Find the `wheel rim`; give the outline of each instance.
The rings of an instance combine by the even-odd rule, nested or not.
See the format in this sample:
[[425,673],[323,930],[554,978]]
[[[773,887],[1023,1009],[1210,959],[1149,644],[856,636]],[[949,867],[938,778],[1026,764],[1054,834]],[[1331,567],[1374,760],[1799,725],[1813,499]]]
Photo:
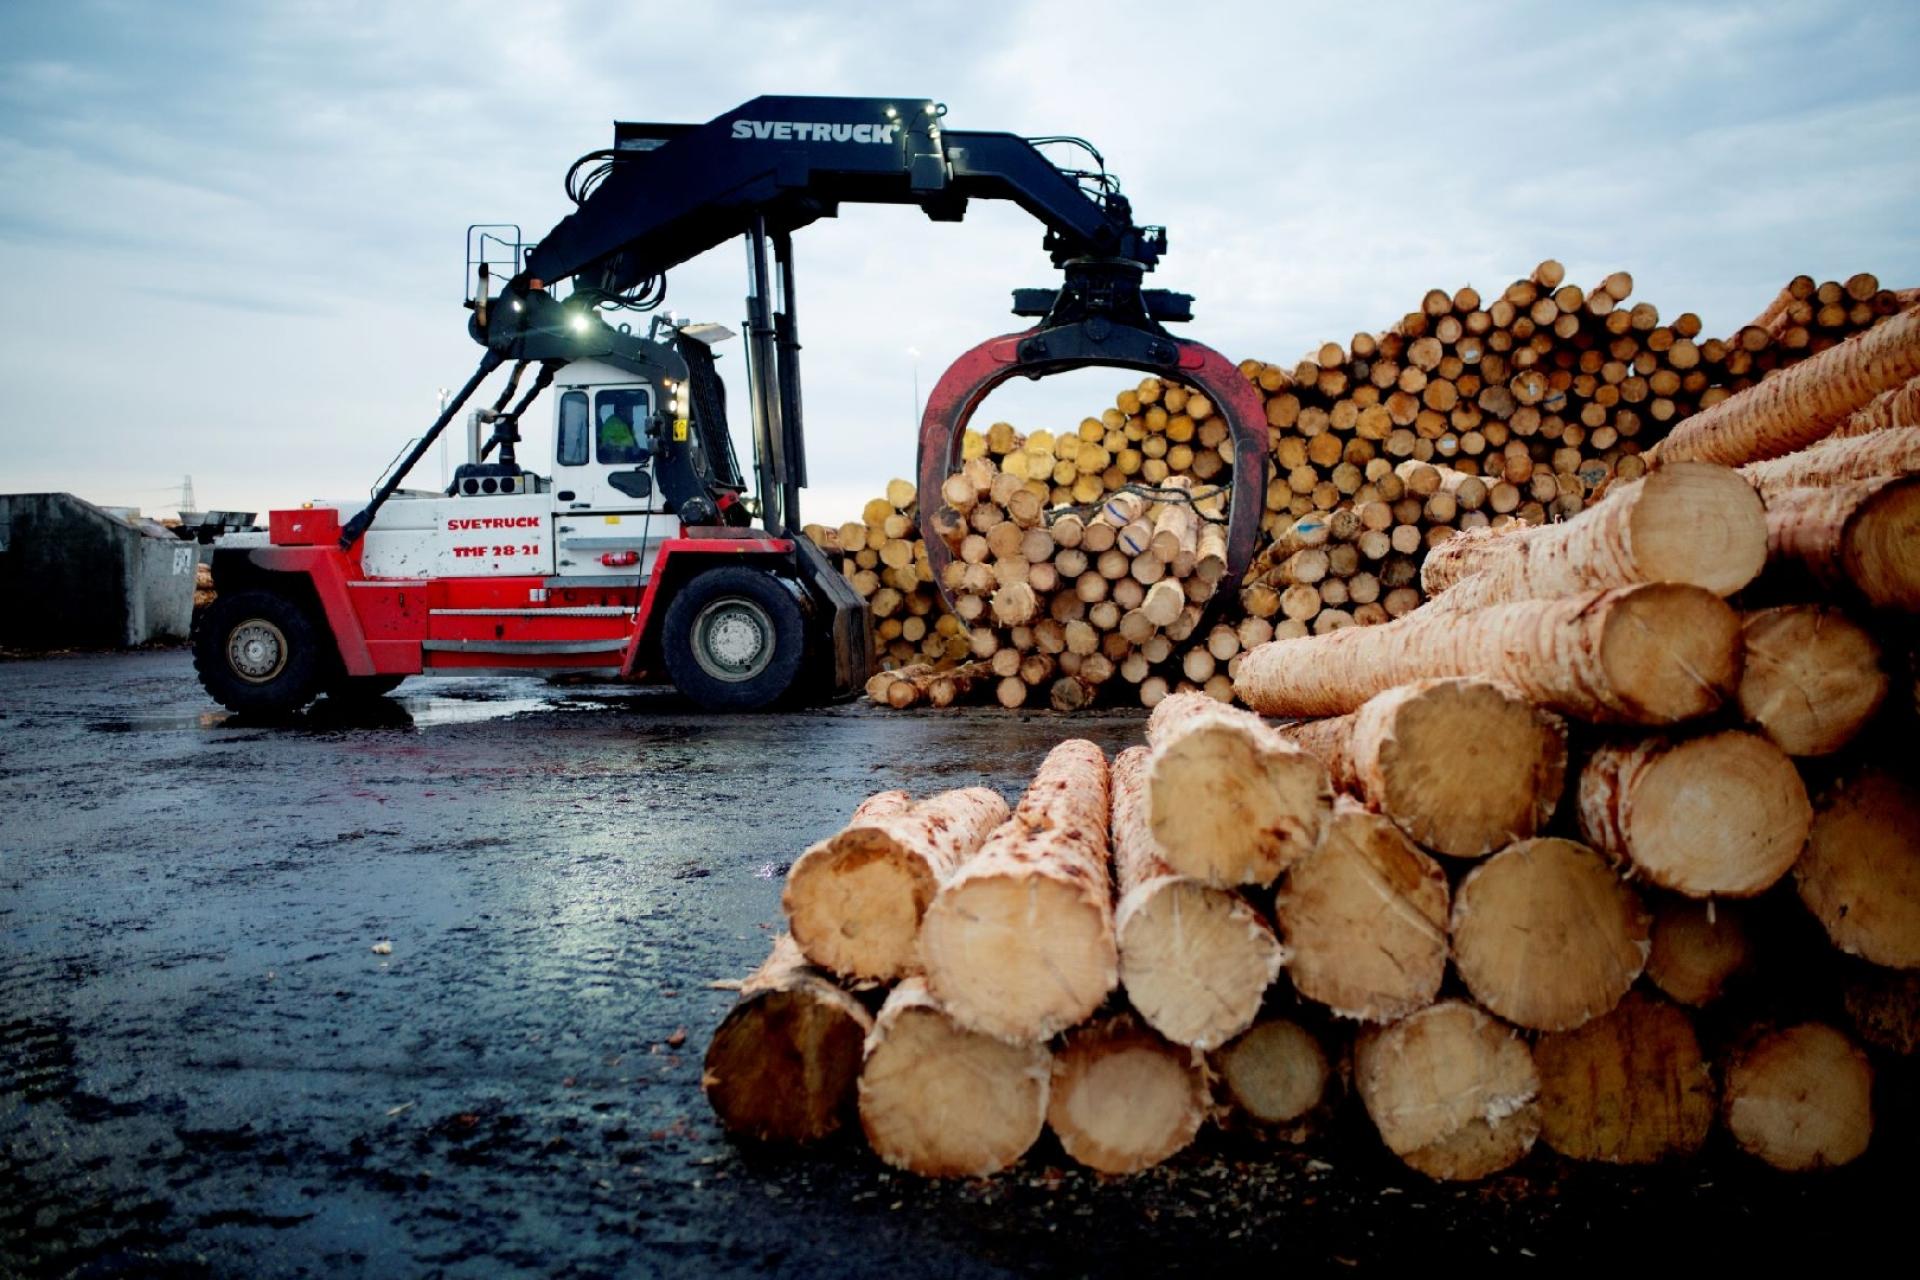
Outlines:
[[775,644],[775,628],[769,613],[755,601],[742,597],[723,597],[707,604],[695,618],[692,630],[692,650],[697,663],[706,674],[718,680],[734,683],[750,680],[762,674],[771,663]]
[[286,667],[289,649],[284,632],[272,622],[262,618],[251,618],[235,626],[230,633],[227,645],[227,657],[230,668],[239,679],[253,684],[263,684],[278,676]]

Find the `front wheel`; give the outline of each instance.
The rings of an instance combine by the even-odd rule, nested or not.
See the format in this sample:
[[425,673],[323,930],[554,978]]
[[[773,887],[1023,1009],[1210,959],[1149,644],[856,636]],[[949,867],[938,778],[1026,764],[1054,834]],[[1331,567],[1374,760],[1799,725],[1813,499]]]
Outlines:
[[204,688],[222,705],[235,712],[277,715],[299,710],[313,700],[321,690],[332,646],[328,636],[303,605],[275,591],[254,589],[218,597],[206,610],[194,639],[194,663]]
[[805,651],[804,619],[795,597],[773,576],[754,569],[727,567],[704,571],[681,588],[667,611],[662,632],[663,659],[677,689],[707,709],[719,711],[750,711],[768,707],[790,691],[799,675]]

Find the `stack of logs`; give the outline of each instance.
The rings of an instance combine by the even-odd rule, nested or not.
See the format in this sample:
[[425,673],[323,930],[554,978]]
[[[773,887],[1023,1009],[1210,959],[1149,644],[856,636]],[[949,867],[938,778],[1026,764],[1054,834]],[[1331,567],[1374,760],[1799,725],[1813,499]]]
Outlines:
[[[1838,282],[1791,281],[1756,319],[1727,339],[1701,339],[1699,317],[1684,312],[1665,325],[1653,304],[1631,301],[1632,277],[1615,272],[1590,290],[1566,284],[1560,263],[1548,260],[1489,300],[1473,289],[1434,290],[1390,331],[1325,346],[1290,369],[1248,360],[1241,370],[1266,393],[1272,473],[1265,490],[1264,547],[1237,592],[1225,591],[1202,628],[1181,617],[1150,629],[1137,611],[1133,556],[1124,563],[1085,522],[1112,499],[1177,485],[1199,494],[1230,481],[1231,441],[1205,397],[1150,378],[1073,432],[1021,436],[1007,423],[964,438],[965,465],[936,521],[954,550],[981,555],[977,540],[1005,520],[1024,535],[1063,517],[1051,569],[1005,530],[973,568],[952,569],[959,619],[942,619],[921,548],[891,545],[912,540],[913,485],[895,480],[858,523],[816,533],[842,553],[855,586],[873,602],[884,675],[871,685],[873,700],[893,706],[947,705],[976,688],[1010,706],[1046,702],[1068,711],[1095,699],[1155,704],[1169,692],[1200,688],[1226,701],[1245,651],[1263,642],[1400,619],[1426,599],[1420,572],[1427,550],[1457,532],[1568,519],[1616,483],[1645,474],[1647,450],[1677,424],[1887,319],[1920,294],[1887,292],[1867,273]],[[1035,617],[1058,625],[1007,622],[991,604],[1024,563],[1037,569]],[[1887,397],[1878,419],[1913,421],[1914,405]],[[1060,646],[1068,627],[1087,652]],[[1017,513],[1005,506],[1015,489],[1026,489]],[[1069,544],[1086,527],[1095,546]],[[890,579],[886,555],[902,560]]]
[[1240,661],[1235,688],[1252,713],[1191,693],[1161,700],[1138,747],[1112,761],[1082,740],[1055,748],[1016,809],[977,787],[920,800],[883,792],[793,865],[783,900],[791,927],[713,1038],[704,1084],[728,1129],[766,1139],[816,1139],[853,1117],[884,1161],[926,1175],[985,1176],[1010,1166],[1049,1128],[1069,1158],[1107,1174],[1145,1169],[1187,1146],[1209,1118],[1292,1141],[1318,1141],[1350,1089],[1389,1152],[1430,1178],[1474,1180],[1511,1167],[1539,1141],[1568,1158],[1640,1165],[1697,1153],[1718,1123],[1739,1149],[1782,1170],[1844,1165],[1869,1146],[1875,1077],[1920,1047],[1920,790],[1897,759],[1914,729],[1913,617],[1920,612],[1920,426],[1898,416],[1920,383],[1920,307],[1703,410],[1653,452],[1651,472],[1562,523],[1467,533],[1438,546],[1422,568],[1432,601],[1392,622],[1266,642]]
[[1086,420],[1076,434],[1020,436],[1005,422],[963,438],[964,462],[944,483],[932,524],[952,555],[944,578],[974,661],[961,678],[930,665],[880,673],[869,685],[869,695],[896,707],[939,701],[934,691],[987,674],[999,704],[1012,708],[1043,700],[1061,711],[1089,705],[1108,682],[1137,685],[1149,704],[1165,694],[1171,679],[1213,684],[1216,698],[1231,698],[1231,677],[1218,663],[1239,649],[1239,636],[1198,637],[1218,649],[1230,637],[1234,647],[1217,659],[1205,642],[1179,647],[1194,639],[1204,610],[1226,573],[1225,513],[1231,490],[1207,479],[1220,473],[1231,444],[1206,398],[1151,377],[1121,398],[1133,412]]

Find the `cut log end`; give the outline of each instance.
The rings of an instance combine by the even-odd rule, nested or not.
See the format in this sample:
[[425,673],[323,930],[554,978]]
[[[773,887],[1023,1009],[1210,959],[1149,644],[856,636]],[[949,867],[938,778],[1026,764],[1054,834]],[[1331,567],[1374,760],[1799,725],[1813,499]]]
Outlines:
[[1076,1029],[1067,1037],[1054,1059],[1048,1122],[1070,1158],[1102,1173],[1131,1174],[1158,1164],[1187,1146],[1195,1137],[1208,1111],[1204,1072],[1195,1053],[1166,1041],[1124,1015]]
[[1880,651],[1869,633],[1836,609],[1808,605],[1769,609],[1746,615],[1743,626],[1745,661],[1737,696],[1743,717],[1790,756],[1830,755],[1851,740],[1879,710],[1889,683],[1880,663]]
[[1570,1158],[1618,1164],[1642,1165],[1691,1154],[1704,1145],[1715,1117],[1716,1101],[1712,1079],[1693,1028],[1685,1012],[1656,999],[1630,993],[1613,1011],[1576,1030],[1543,1036],[1532,1051],[1539,1077],[1543,1138],[1551,1148]]
[[1149,765],[1150,828],[1174,870],[1219,887],[1268,882],[1319,843],[1330,806],[1331,786],[1326,768],[1316,757],[1284,741],[1256,719],[1193,694],[1215,713],[1197,719],[1156,743]]
[[824,967],[849,978],[890,979],[909,970],[915,961],[920,920],[938,888],[937,880],[925,860],[907,852],[884,831],[855,828],[803,855],[794,865],[782,900],[795,936],[809,956]]
[[1476,858],[1541,831],[1551,817],[1566,783],[1567,745],[1565,723],[1499,686],[1480,680],[1436,680],[1395,702],[1390,731],[1383,734],[1369,772],[1378,782],[1378,808],[1397,819],[1418,843],[1440,854]]
[[1920,612],[1920,483],[1888,484],[1866,501],[1849,524],[1841,558],[1846,577],[1867,601],[1878,607],[1910,613]]
[[1610,611],[1599,647],[1599,660],[1622,711],[1640,723],[1677,722],[1716,710],[1737,688],[1740,660],[1739,615],[1713,595],[1693,587],[1662,583],[1635,588]]
[[886,1164],[926,1176],[985,1177],[1017,1161],[1040,1135],[1048,1104],[1050,1061],[1045,1045],[1008,1043],[964,1029],[941,1011],[919,979],[908,979],[889,997],[869,1041],[858,1088],[859,1114],[869,1145]]
[[1791,867],[1805,841],[1812,814],[1806,791],[1789,757],[1763,737],[1739,731],[1726,731],[1680,741],[1660,739],[1601,747],[1589,760],[1580,778],[1580,823],[1587,840],[1628,861],[1653,884],[1692,896],[1752,896],[1770,887]]
[[1847,1164],[1866,1150],[1872,1133],[1872,1072],[1866,1056],[1841,1033],[1820,1023],[1804,1023],[1763,1035],[1734,1055],[1727,1068],[1723,1110],[1728,1130],[1741,1149],[1772,1166],[1787,1171],[1802,1171]]
[[1887,968],[1920,968],[1920,794],[1910,781],[1887,771],[1873,770],[1850,777],[1823,794],[1794,874],[1800,896],[1838,949]]
[[1311,1115],[1325,1100],[1333,1073],[1320,1039],[1294,1021],[1272,1017],[1261,1021],[1211,1056],[1210,1063],[1227,1098],[1238,1113],[1265,1130],[1294,1124]]
[[1362,1037],[1356,1050],[1355,1083],[1369,1116],[1389,1150],[1417,1171],[1437,1180],[1478,1180],[1513,1165],[1531,1149],[1540,1132],[1539,1080],[1527,1045],[1483,1011],[1463,1001],[1445,1001]]
[[1737,591],[1757,577],[1767,560],[1765,511],[1753,489],[1731,468],[1702,463],[1674,463],[1641,480],[1645,493],[1633,506],[1627,532],[1633,561],[1645,581],[1692,584],[1723,597]]
[[1117,956],[1110,917],[1081,885],[1045,876],[994,874],[971,878],[942,892],[925,914],[920,941],[922,958],[937,998],[963,1025],[1010,1040],[1042,1038],[1056,1033],[1091,1015],[1117,983]]
[[1120,978],[1134,1007],[1152,1028],[1173,1042],[1205,1050],[1215,1048],[1251,1025],[1263,996],[1279,972],[1283,954],[1277,940],[1255,910],[1234,893],[1178,878],[1155,885],[1136,908],[1123,901],[1119,934]]
[[1520,1026],[1541,1031],[1569,1030],[1613,1009],[1644,968],[1649,948],[1650,918],[1634,894],[1597,852],[1569,840],[1546,838],[1519,842],[1478,866],[1461,884],[1451,913],[1454,964],[1474,997],[1492,1012]]
[[1737,902],[1712,903],[1683,898],[1664,898],[1655,908],[1647,975],[1662,992],[1681,1004],[1698,1007],[1718,999],[1735,977],[1747,968],[1753,955],[1741,908]]
[[766,963],[743,985],[742,996],[716,1030],[705,1057],[702,1084],[706,1096],[728,1133],[761,1141],[802,1142],[820,1139],[838,1130],[851,1111],[863,1042],[873,1022],[859,1002],[805,962],[790,937],[781,937]]
[[1296,991],[1345,1017],[1374,1022],[1389,1022],[1429,1005],[1437,995],[1446,970],[1449,893],[1444,872],[1434,860],[1414,846],[1391,821],[1344,802],[1331,821],[1323,845],[1293,867],[1275,900],[1276,918],[1289,953],[1289,974]]

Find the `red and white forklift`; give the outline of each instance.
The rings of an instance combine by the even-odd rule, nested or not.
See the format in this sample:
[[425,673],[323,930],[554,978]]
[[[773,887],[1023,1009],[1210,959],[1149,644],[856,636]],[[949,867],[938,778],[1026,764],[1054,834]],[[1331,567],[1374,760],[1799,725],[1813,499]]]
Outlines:
[[[959,221],[970,198],[1012,199],[1047,225],[1045,245],[1065,277],[1061,288],[1015,290],[1015,312],[1039,323],[979,345],[950,367],[928,398],[919,444],[920,492],[931,494],[956,461],[965,424],[986,393],[1005,379],[1104,364],[1180,379],[1205,391],[1228,419],[1236,449],[1228,567],[1238,574],[1251,559],[1265,474],[1265,420],[1260,396],[1218,352],[1168,335],[1161,322],[1190,319],[1189,296],[1140,287],[1166,245],[1164,229],[1137,226],[1111,174],[1058,168],[1038,148],[1081,140],[945,130],[945,108],[929,100],[761,97],[705,124],[616,124],[614,147],[582,157],[567,174],[576,209],[533,245],[502,226],[469,228],[469,332],[486,350],[474,374],[367,498],[271,511],[267,530],[218,540],[212,566],[217,596],[196,633],[195,664],[210,695],[233,711],[284,715],[320,697],[381,696],[416,675],[581,674],[626,680],[668,680],[704,708],[743,711],[856,693],[873,662],[864,602],[799,529],[805,466],[792,232],[853,202],[918,204],[933,220]],[[749,276],[745,340],[754,450],[754,497],[734,457],[713,347],[732,333],[655,314],[642,337],[621,316],[660,308],[667,270],[736,236],[745,238]],[[490,406],[468,411],[468,455],[445,490],[404,489],[406,478],[491,377],[508,370]],[[522,465],[520,424],[542,393],[550,393],[551,447],[539,472]],[[936,570],[944,564],[945,544],[927,539]]]

